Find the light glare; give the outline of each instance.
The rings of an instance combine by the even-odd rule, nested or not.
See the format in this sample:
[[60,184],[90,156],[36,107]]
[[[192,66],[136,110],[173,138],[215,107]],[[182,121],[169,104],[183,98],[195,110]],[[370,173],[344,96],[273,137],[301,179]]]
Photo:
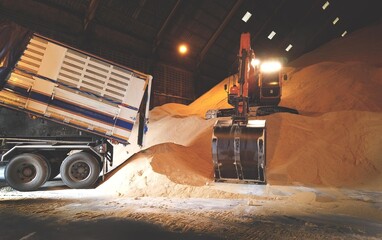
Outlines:
[[183,44],[179,45],[178,49],[179,53],[183,55],[187,53],[188,52],[188,48],[187,45]]
[[251,61],[251,65],[254,67],[259,66],[260,62],[260,60],[258,59],[252,59]]
[[347,33],[347,31],[344,31],[341,35],[343,38]]
[[285,49],[287,52],[294,46],[290,44],[289,44],[287,48]]
[[267,73],[279,71],[281,68],[281,63],[277,61],[267,61],[269,62],[265,62],[261,64],[260,68],[261,72],[265,72]]

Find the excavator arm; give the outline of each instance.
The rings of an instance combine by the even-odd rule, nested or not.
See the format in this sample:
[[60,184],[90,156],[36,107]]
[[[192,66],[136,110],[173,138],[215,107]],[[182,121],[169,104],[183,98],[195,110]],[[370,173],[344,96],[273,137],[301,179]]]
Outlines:
[[234,107],[234,114],[229,118],[221,118],[217,120],[213,128],[212,145],[212,150],[215,178],[216,181],[227,181],[265,183],[265,120],[249,119],[249,91],[250,77],[256,75],[254,67],[251,67],[251,61],[256,56],[250,46],[250,33],[243,33],[241,37],[239,55],[239,73],[238,84],[234,83],[229,90],[228,102]]
[[240,40],[238,77],[236,82],[234,81],[228,90],[228,102],[234,109],[223,109],[212,112],[206,114],[205,116],[218,117],[213,129],[212,144],[212,152],[215,176],[215,181],[226,181],[264,183],[266,182],[265,172],[266,162],[266,120],[259,120],[259,116],[267,115],[278,112],[286,112],[298,114],[297,110],[278,106],[281,99],[281,64],[277,61],[267,61],[261,62],[255,58],[255,54],[250,45],[250,33],[243,33]]

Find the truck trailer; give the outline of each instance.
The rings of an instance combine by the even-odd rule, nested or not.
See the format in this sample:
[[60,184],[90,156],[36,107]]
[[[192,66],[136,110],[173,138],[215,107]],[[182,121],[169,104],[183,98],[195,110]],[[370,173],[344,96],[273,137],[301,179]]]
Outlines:
[[63,182],[71,188],[88,188],[93,186],[100,176],[105,174],[113,161],[113,144],[129,144],[129,138],[134,125],[139,123],[138,144],[142,145],[148,117],[152,76],[117,64],[43,36],[10,22],[0,22],[0,161],[5,167],[4,173],[7,183],[13,188],[20,191],[31,191],[40,188],[44,183],[60,174]]

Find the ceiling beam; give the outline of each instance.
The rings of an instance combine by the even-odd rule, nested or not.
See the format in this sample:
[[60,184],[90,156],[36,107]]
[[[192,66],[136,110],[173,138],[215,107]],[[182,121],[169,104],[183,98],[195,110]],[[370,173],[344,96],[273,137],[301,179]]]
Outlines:
[[111,27],[103,24],[97,23],[92,28],[92,33],[95,38],[106,44],[113,45],[131,50],[133,52],[138,56],[143,57],[149,56],[151,52],[150,49],[151,45],[147,42],[132,35]]
[[53,29],[57,32],[68,33],[66,34],[77,35],[83,31],[81,23],[82,23],[82,19],[75,15],[65,10],[45,4],[39,1],[6,0],[1,0],[1,7],[0,11],[5,13],[8,19],[15,21],[15,22],[41,34],[40,29],[49,30],[51,33]]
[[217,29],[208,41],[200,53],[198,57],[197,67],[198,69],[200,65],[203,61],[206,54],[209,50],[212,45],[213,44],[214,44],[216,40],[220,35],[222,31],[223,31],[230,21],[236,12],[244,1],[245,0],[239,0],[235,2],[234,6],[233,6]]
[[267,20],[263,23],[261,27],[252,38],[252,42],[254,42],[260,35],[263,31],[268,25],[272,20],[274,20],[275,15],[277,15],[279,11],[286,2],[286,0],[282,0],[275,9],[272,14],[270,14]]
[[[283,50],[284,50],[287,45],[292,43],[297,40],[293,39],[292,40],[292,36],[300,31],[303,25],[306,24],[307,20],[308,20],[309,16],[311,16],[315,8],[319,8],[317,7],[323,2],[320,0],[315,0],[314,3],[312,3],[308,10],[303,11],[305,12],[305,13],[301,15],[301,16],[298,21],[298,24],[295,24],[291,30],[286,35],[283,40],[278,46],[278,49]],[[291,52],[287,52],[289,53],[284,53],[290,56],[295,55]],[[298,46],[292,46],[294,47],[293,51],[295,51],[296,47],[298,48]]]
[[160,29],[156,35],[154,39],[154,41],[152,51],[153,55],[157,50],[157,49],[161,42],[163,38],[163,33],[171,21],[175,14],[179,8],[180,4],[182,0],[177,0],[170,13],[162,25]]
[[138,17],[147,1],[148,0],[139,0],[139,5],[136,9],[132,15],[133,20],[134,19],[138,19]]
[[100,0],[90,0],[88,7],[86,10],[86,13],[84,21],[84,31],[86,31],[89,25],[94,18],[96,14],[96,12],[100,2]]

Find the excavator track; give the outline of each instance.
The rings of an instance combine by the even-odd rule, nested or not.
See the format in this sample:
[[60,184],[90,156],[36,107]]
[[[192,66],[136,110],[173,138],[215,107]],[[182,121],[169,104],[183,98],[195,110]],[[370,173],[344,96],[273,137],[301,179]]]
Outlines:
[[215,181],[225,181],[243,183],[265,183],[265,135],[265,120],[248,120],[246,123],[240,122],[235,123],[232,119],[218,119],[214,125],[212,141],[212,151],[215,176]]

